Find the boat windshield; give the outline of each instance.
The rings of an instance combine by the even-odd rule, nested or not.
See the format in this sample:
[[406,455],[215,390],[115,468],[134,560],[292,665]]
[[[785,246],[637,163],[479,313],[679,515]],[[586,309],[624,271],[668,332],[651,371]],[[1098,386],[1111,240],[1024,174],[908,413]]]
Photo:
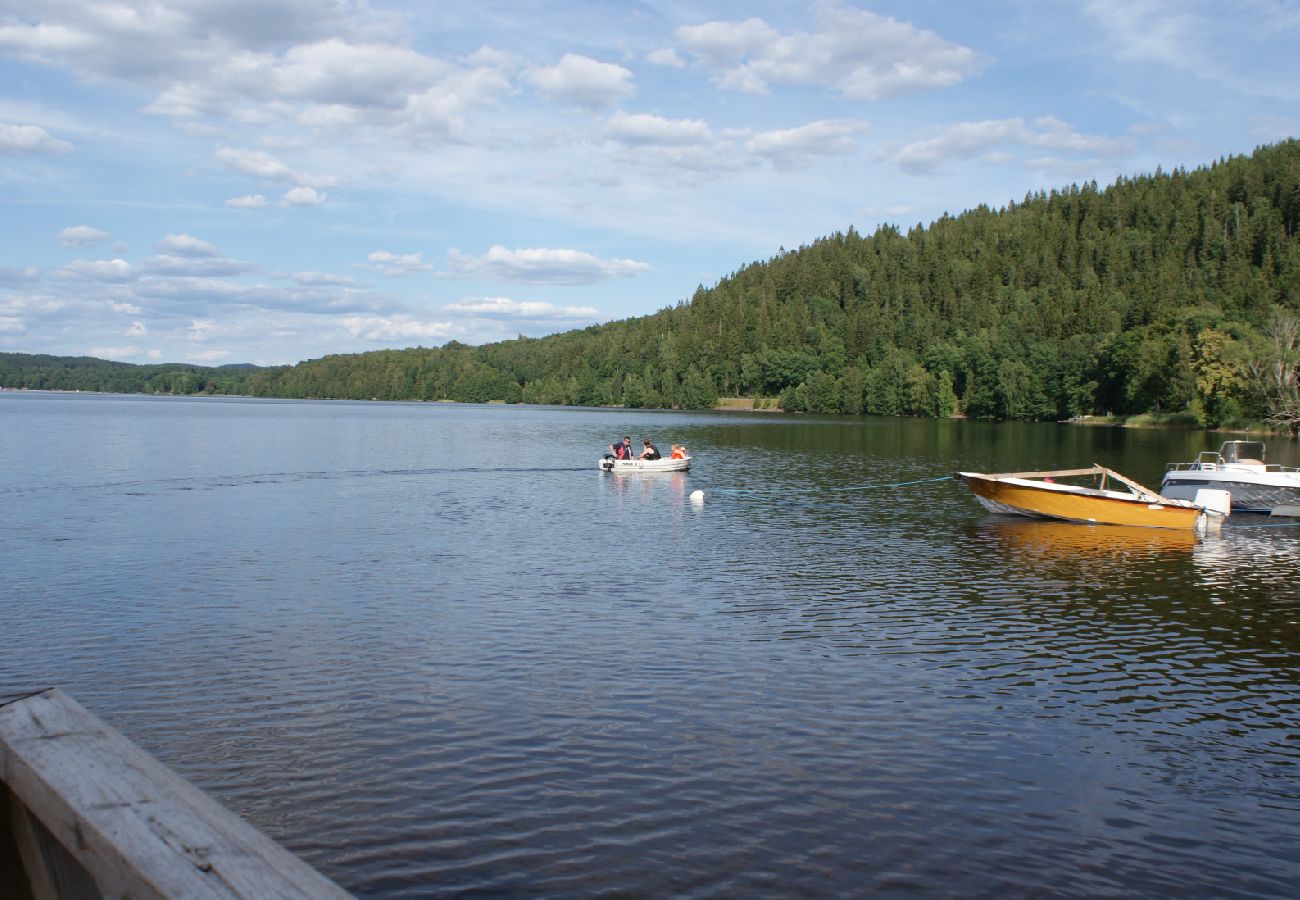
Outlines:
[[1223,444],[1220,451],[1220,455],[1225,463],[1246,463],[1263,464],[1265,457],[1265,447],[1263,442],[1253,441],[1228,441]]

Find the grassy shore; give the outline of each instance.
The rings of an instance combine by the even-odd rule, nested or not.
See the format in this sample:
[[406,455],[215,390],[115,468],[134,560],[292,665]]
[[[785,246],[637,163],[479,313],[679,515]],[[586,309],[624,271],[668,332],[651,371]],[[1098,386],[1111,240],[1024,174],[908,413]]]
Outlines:
[[1200,422],[1193,414],[1186,412],[1176,413],[1149,413],[1131,416],[1099,415],[1091,415],[1079,416],[1066,420],[1070,424],[1093,426],[1136,428],[1153,428],[1198,430],[1239,433],[1284,433],[1263,422],[1245,420],[1234,420],[1209,428]]

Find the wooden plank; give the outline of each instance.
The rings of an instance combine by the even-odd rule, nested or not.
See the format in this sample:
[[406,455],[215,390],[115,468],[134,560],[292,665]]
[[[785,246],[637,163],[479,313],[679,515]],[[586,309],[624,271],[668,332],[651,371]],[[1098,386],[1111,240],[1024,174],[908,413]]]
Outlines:
[[988,474],[983,475],[982,477],[997,479],[1015,478],[1032,479],[1071,477],[1098,474],[1104,471],[1099,465],[1088,468],[1066,470],[1034,471]]
[[94,879],[101,892],[111,896],[221,898],[243,897],[340,898],[349,896],[339,887],[144,752],[57,688],[0,706],[0,781]]

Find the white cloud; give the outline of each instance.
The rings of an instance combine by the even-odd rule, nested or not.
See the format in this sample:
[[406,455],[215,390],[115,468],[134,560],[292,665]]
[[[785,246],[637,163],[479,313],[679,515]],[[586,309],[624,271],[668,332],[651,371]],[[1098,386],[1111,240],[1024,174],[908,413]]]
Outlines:
[[0,123],[0,153],[13,152],[44,153],[63,153],[72,150],[72,145],[51,135],[43,128],[32,125],[20,125]]
[[225,201],[225,205],[229,207],[243,209],[258,209],[267,207],[269,202],[264,195],[258,194],[248,195],[229,199]]
[[824,120],[789,129],[760,132],[749,139],[746,144],[748,151],[755,156],[766,159],[779,169],[789,169],[811,164],[820,156],[850,153],[857,147],[853,137],[866,129],[865,123],[843,120]]
[[125,260],[119,258],[110,260],[78,260],[68,264],[59,270],[58,274],[68,277],[84,280],[115,282],[125,281],[134,277],[133,267]]
[[678,145],[706,143],[714,140],[711,130],[705,121],[690,119],[669,119],[653,115],[616,113],[608,122],[607,133],[612,139],[629,144]]
[[746,57],[758,56],[781,39],[780,34],[760,18],[751,18],[742,22],[716,21],[677,29],[676,38],[689,52],[708,66],[724,70],[740,66]]
[[123,335],[129,337],[138,337],[148,335],[148,328],[144,322],[138,320],[133,322],[124,330]]
[[183,234],[168,234],[156,244],[157,251],[161,254],[170,256],[193,257],[216,257],[220,255],[216,247],[207,242],[182,233]]
[[401,254],[395,254],[388,251],[381,250],[369,253],[366,263],[357,264],[358,267],[377,272],[387,277],[396,277],[429,270],[433,268],[432,264],[424,261],[421,253]]
[[650,270],[648,263],[625,259],[604,260],[585,252],[569,249],[532,248],[512,250],[500,245],[494,245],[481,257],[466,256],[454,248],[449,251],[449,259],[453,271],[458,275],[490,277],[505,281],[534,284],[556,284],[571,285],[590,284],[611,278],[631,276]]
[[120,360],[134,358],[140,354],[140,349],[130,346],[96,346],[88,349],[85,354],[98,359]]
[[110,239],[112,235],[99,229],[83,225],[67,227],[58,233],[59,240],[66,246],[73,248],[84,248]]
[[602,316],[596,308],[588,306],[557,306],[548,302],[530,301],[516,301],[512,299],[497,297],[464,301],[445,305],[445,310],[469,315],[537,320],[579,321],[584,322],[599,320]]
[[298,283],[305,286],[332,285],[350,286],[355,284],[355,280],[349,276],[341,276],[328,273],[316,272],[301,272],[292,274],[291,278]]
[[715,72],[715,78],[722,87],[754,93],[766,93],[773,84],[827,86],[854,100],[877,100],[922,90],[950,87],[983,68],[984,62],[973,50],[942,39],[935,33],[868,11],[828,4],[818,7],[816,31],[783,35],[758,17],[741,22],[718,21],[679,28],[675,36],[682,49]]
[[510,88],[510,81],[504,72],[490,65],[463,71],[454,71],[424,91],[410,94],[406,99],[405,105],[395,119],[395,128],[398,134],[409,140],[420,142],[435,140],[461,142],[468,138],[467,114],[474,109],[493,103]]
[[646,59],[653,64],[668,68],[685,68],[687,64],[685,60],[672,48],[662,48],[651,52],[646,55]]
[[423,88],[447,70],[449,65],[404,47],[386,44],[351,44],[335,37],[322,42],[289,48],[275,69],[273,87],[276,95],[324,104],[339,104],[356,107],[398,107],[406,94]]
[[585,56],[567,53],[556,66],[535,68],[528,73],[528,78],[538,92],[556,102],[592,109],[608,107],[630,95],[632,91],[630,71],[618,65],[600,62]]
[[324,204],[328,195],[308,186],[300,186],[288,190],[281,196],[281,205],[310,207]]
[[263,151],[242,149],[227,147],[219,147],[215,155],[219,162],[234,171],[273,182],[285,182],[308,187],[331,187],[338,185],[338,179],[333,176],[309,174],[295,170],[276,157]]
[[221,278],[248,275],[259,271],[260,267],[254,263],[218,257],[202,256],[178,256],[163,254],[142,261],[138,266],[139,272],[155,275]]
[[19,317],[7,316],[0,316],[0,333],[17,334],[23,334],[26,330],[25,321]]
[[450,337],[454,331],[453,323],[446,321],[423,321],[407,315],[388,317],[366,316],[346,317],[340,320],[340,325],[352,336],[380,342],[399,342],[415,340],[435,340]]
[[202,320],[196,319],[191,321],[188,331],[190,340],[197,343],[205,342],[209,337],[218,327],[216,322],[208,320]]
[[1109,157],[1122,157],[1132,152],[1130,140],[1081,134],[1059,119],[1048,116],[1028,122],[1019,118],[960,123],[950,126],[937,136],[906,145],[888,156],[904,170],[912,174],[928,174],[937,170],[944,162],[955,159],[983,158],[997,163],[1007,159],[1007,148],[1025,147],[1047,149]]

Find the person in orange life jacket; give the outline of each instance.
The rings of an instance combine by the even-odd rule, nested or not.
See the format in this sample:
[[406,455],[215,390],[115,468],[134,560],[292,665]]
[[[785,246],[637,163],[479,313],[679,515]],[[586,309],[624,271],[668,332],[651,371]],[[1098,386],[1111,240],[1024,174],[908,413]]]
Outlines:
[[671,459],[683,459],[687,457],[686,449],[684,446],[674,443],[672,446]]
[[620,442],[609,445],[609,454],[616,459],[628,460],[632,459],[634,450],[630,436],[624,436]]
[[649,440],[643,438],[643,442],[644,448],[638,459],[645,460],[658,460],[662,458],[659,452]]

